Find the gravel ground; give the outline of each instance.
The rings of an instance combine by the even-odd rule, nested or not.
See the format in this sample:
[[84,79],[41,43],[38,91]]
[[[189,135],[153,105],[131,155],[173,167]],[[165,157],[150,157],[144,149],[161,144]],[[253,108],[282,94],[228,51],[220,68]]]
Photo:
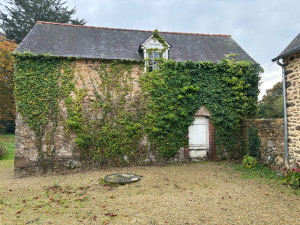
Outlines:
[[[271,181],[262,179],[242,179],[240,173],[235,171],[227,164],[207,163],[198,163],[194,164],[183,164],[168,166],[118,168],[64,175],[57,175],[18,179],[13,179],[13,173],[12,168],[0,167],[0,224],[294,224],[300,224],[300,196],[296,195],[286,187]],[[100,181],[105,175],[120,172],[136,173],[143,176],[139,182],[127,185],[111,187]],[[65,190],[71,190],[67,194]]]

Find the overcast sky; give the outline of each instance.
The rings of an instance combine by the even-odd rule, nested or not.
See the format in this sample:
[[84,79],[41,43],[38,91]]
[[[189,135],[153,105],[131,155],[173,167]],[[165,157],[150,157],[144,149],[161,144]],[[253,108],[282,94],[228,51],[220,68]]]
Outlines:
[[281,69],[276,63],[272,63],[271,59],[276,57],[296,36],[300,31],[300,19],[299,14],[300,4],[300,0],[290,0],[286,1],[278,0],[65,0],[68,6],[77,8],[77,17],[86,19],[88,21],[87,25],[117,28],[142,29],[150,30],[186,32],[224,34],[231,34],[234,40],[253,58],[263,67],[265,71],[262,75],[261,96],[266,89],[270,88],[277,82],[281,80]]

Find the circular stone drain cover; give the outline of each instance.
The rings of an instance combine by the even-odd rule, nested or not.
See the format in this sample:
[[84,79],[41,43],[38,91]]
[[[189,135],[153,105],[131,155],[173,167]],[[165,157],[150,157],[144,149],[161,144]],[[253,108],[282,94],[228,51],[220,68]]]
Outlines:
[[108,183],[117,184],[123,184],[136,182],[140,180],[141,178],[142,177],[136,174],[124,173],[119,173],[117,174],[113,174],[107,175],[104,177],[104,181]]

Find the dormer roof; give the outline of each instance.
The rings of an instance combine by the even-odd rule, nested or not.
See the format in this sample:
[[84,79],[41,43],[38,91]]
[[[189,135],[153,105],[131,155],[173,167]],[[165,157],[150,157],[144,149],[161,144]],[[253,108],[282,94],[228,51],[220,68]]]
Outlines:
[[[162,49],[164,48],[163,44],[161,43],[152,36],[154,35],[151,35],[145,42],[141,44],[141,49],[147,48],[147,47],[151,48],[155,48]],[[168,47],[169,50],[171,47],[171,46],[166,40],[164,41],[165,43]]]

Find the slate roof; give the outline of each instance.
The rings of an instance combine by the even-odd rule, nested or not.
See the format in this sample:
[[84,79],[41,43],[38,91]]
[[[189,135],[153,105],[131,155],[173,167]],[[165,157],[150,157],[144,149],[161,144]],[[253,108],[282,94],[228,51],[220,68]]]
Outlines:
[[[143,60],[143,55],[141,51],[138,51],[141,44],[145,42],[148,38],[152,36],[153,31],[121,29],[97,27],[63,24],[48,22],[38,22],[19,45],[15,52],[22,52],[29,49],[32,53],[49,53],[56,56],[65,57],[72,57],[96,59],[112,59],[135,60]],[[169,51],[169,58],[178,61],[207,61],[218,62],[228,54],[239,54],[235,57],[238,61],[243,60],[255,62],[232,38],[230,35],[204,34],[168,32],[159,32],[172,47]]]
[[276,58],[272,59],[273,62],[277,60],[277,59],[281,59],[294,53],[298,51],[300,51],[300,32],[289,45],[279,54]]

